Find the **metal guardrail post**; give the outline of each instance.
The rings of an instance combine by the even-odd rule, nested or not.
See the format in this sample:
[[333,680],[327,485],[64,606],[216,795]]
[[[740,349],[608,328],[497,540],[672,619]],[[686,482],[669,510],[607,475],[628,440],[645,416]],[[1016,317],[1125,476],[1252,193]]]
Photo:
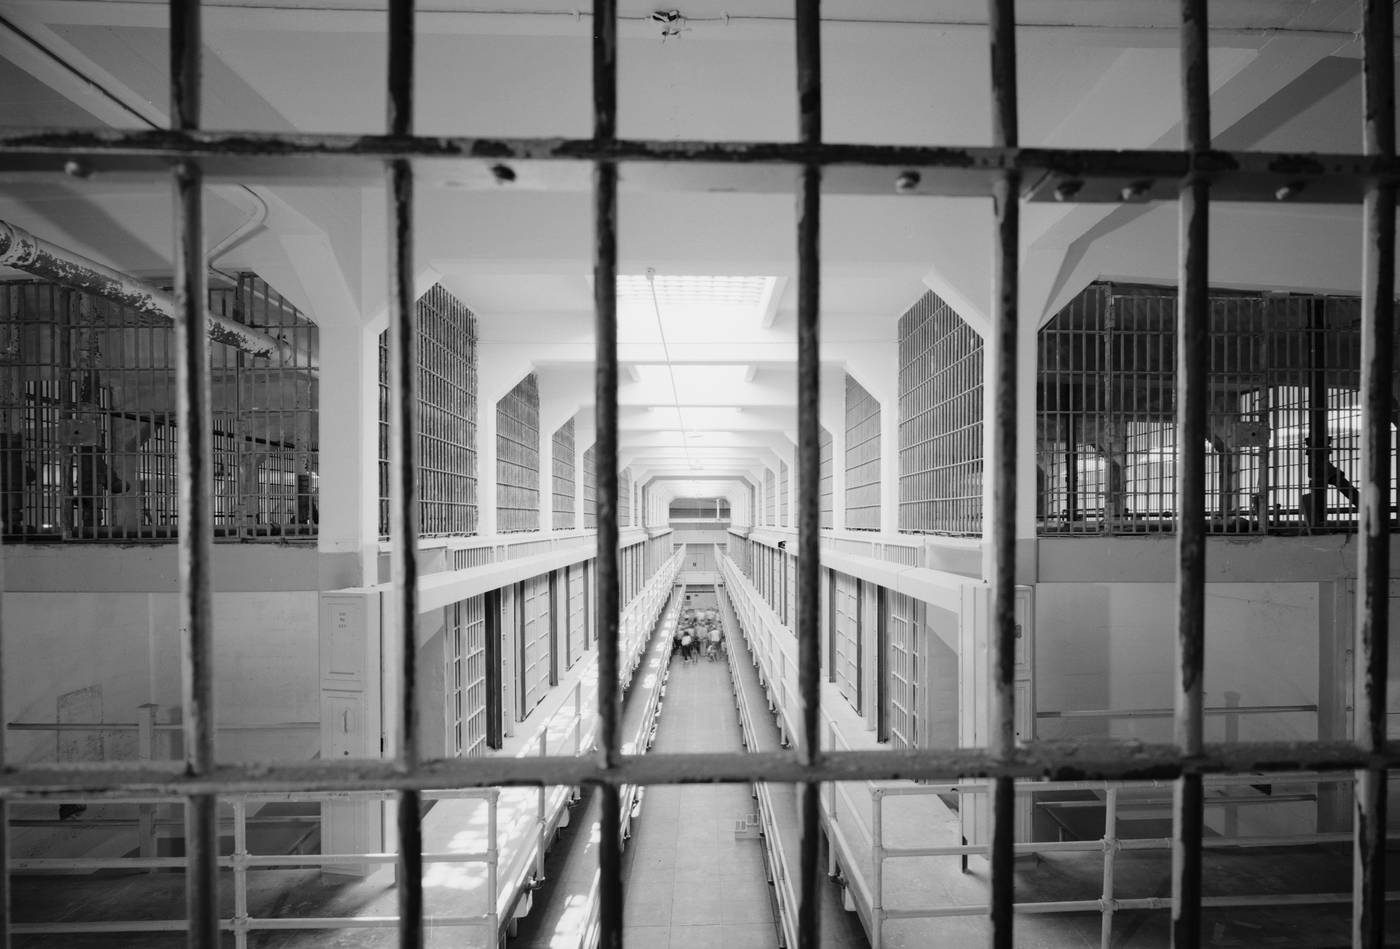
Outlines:
[[487,889],[489,902],[488,913],[496,924],[491,931],[498,932],[499,894],[499,858],[498,819],[500,788],[491,788],[488,799],[488,810],[487,833],[488,838],[487,861]]
[[1115,866],[1118,843],[1116,832],[1118,789],[1110,786],[1107,790],[1105,817],[1102,891],[1101,940],[1101,949],[1110,949],[1111,945],[1114,913]]
[[233,925],[236,949],[247,949],[247,938],[249,917],[247,876],[249,855],[247,840],[247,799],[243,796],[232,797],[234,842],[232,858],[234,901]]
[[872,873],[871,940],[871,949],[883,949],[883,927],[885,919],[885,909],[883,903],[883,865],[885,861],[885,850],[883,840],[883,805],[884,791],[876,786],[871,792],[872,816]]
[[[157,713],[159,706],[153,703],[147,703],[138,707],[137,715],[138,735],[137,759],[147,762],[155,759],[156,732],[155,727]],[[157,852],[155,827],[156,805],[147,803],[138,804],[138,852],[140,857],[147,858],[156,856]]]

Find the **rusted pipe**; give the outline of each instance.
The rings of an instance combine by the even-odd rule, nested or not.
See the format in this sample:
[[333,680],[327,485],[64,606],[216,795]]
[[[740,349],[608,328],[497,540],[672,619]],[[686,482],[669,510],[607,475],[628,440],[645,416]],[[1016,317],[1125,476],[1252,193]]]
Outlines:
[[[169,292],[38,237],[15,224],[0,220],[0,265],[15,268],[61,285],[97,295],[146,314],[176,322],[177,313],[173,297]],[[272,358],[279,355],[293,365],[317,367],[317,360],[288,343],[206,310],[209,339],[236,348],[259,358]]]

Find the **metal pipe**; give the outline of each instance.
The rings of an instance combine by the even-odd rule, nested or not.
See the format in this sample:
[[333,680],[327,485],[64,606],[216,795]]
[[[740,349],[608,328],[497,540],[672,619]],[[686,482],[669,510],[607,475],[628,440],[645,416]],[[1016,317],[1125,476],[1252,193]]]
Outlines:
[[[595,295],[595,469],[597,524],[597,619],[599,632],[598,683],[599,734],[598,765],[609,776],[619,762],[620,695],[619,691],[618,448],[616,269],[617,265],[617,165],[612,161],[598,160],[594,172],[595,243],[594,289]],[[599,864],[600,876],[600,945],[605,949],[618,949],[622,946],[623,906],[621,859],[621,801],[618,785],[610,782],[601,787]],[[616,85],[617,23],[616,0],[594,0],[592,53],[593,135],[598,143],[612,142],[616,135],[617,93]]]
[[[993,184],[998,248],[993,263],[992,377],[994,413],[991,422],[991,452],[995,465],[991,490],[991,523],[984,526],[984,542],[991,544],[993,559],[990,581],[991,616],[989,665],[992,676],[988,740],[990,754],[1009,758],[1015,751],[1015,592],[1017,433],[1017,380],[1020,174],[1012,169]],[[996,949],[1013,949],[1015,790],[1011,777],[994,778],[991,800],[990,895],[991,945]],[[993,145],[1014,148],[1019,145],[1014,0],[988,0],[988,37],[990,45]]]
[[[1391,471],[1391,438],[1395,240],[1397,188],[1393,183],[1372,179],[1365,193],[1361,347],[1361,385],[1364,403],[1361,442],[1361,470],[1355,651],[1362,679],[1356,698],[1357,741],[1363,751],[1383,751],[1387,737],[1387,706]],[[1353,945],[1371,948],[1385,943],[1387,776],[1384,764],[1374,761],[1357,776],[1353,894]],[[1364,6],[1363,107],[1366,154],[1393,160],[1395,156],[1394,15],[1389,0],[1367,0]]]
[[[182,318],[173,295],[155,285],[123,273],[39,237],[13,223],[0,220],[0,265],[11,267],[67,287],[106,298],[141,313],[177,322]],[[272,358],[279,355],[297,365],[317,365],[310,354],[299,352],[294,346],[201,307],[205,315],[209,339],[236,348],[258,358]]]
[[[1177,537],[1177,680],[1175,684],[1175,739],[1183,757],[1195,758],[1203,752],[1204,696],[1203,684],[1205,549],[1205,445],[1208,434],[1207,413],[1210,308],[1208,274],[1209,182],[1192,170],[1181,189],[1179,203],[1180,227],[1179,290],[1176,397],[1178,422]],[[1203,822],[1203,785],[1200,773],[1185,773],[1174,788],[1172,870],[1172,946],[1182,949],[1199,945],[1201,924],[1201,865]],[[1184,145],[1193,161],[1210,148],[1207,12],[1205,0],[1182,0],[1181,57]]]
[[[390,480],[393,499],[390,509],[392,543],[391,574],[397,606],[399,708],[397,718],[397,744],[394,766],[399,773],[412,774],[419,764],[416,704],[416,632],[418,608],[418,567],[419,508],[417,478],[418,421],[417,414],[417,337],[414,314],[413,174],[408,160],[394,160],[387,167],[391,236],[388,265],[391,409]],[[398,838],[397,891],[399,942],[404,949],[422,949],[423,924],[421,801],[417,789],[405,789],[398,800],[397,819]],[[388,11],[387,132],[391,137],[413,134],[414,0],[390,0]]]
[[[174,298],[178,427],[180,619],[186,771],[192,776],[206,776],[215,766],[213,684],[211,427],[208,347],[206,341],[207,272],[204,266],[203,175],[197,162],[183,159],[173,168],[174,206]],[[215,949],[219,944],[217,796],[213,790],[191,795],[186,804],[186,892],[189,945],[195,949]],[[190,131],[199,127],[201,70],[201,9],[198,0],[170,0],[170,88],[173,130]]]

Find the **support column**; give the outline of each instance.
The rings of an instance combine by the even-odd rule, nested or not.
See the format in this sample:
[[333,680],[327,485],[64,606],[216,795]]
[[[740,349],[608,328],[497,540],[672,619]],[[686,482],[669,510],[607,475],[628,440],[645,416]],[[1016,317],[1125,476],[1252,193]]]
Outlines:
[[318,549],[321,554],[321,589],[333,589],[360,586],[378,581],[379,498],[378,415],[378,327],[350,325],[324,328],[320,335],[320,391],[337,393],[336,399],[322,399],[319,412],[318,455]]
[[[581,404],[590,398],[592,381],[592,374],[566,369],[537,369],[536,374],[540,403],[540,524],[542,532],[553,530],[553,437],[560,427],[578,415]],[[581,500],[576,488],[576,513]],[[575,435],[577,451],[577,420]]]

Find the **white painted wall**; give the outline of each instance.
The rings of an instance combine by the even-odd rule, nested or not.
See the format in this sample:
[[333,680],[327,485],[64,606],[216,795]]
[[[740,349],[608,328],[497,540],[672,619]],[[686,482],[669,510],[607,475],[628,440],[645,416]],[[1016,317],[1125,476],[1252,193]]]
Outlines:
[[[54,722],[56,696],[97,685],[105,722],[134,722],[140,705],[153,701],[162,706],[161,721],[181,703],[181,673],[177,594],[171,593],[8,592],[5,596],[5,720]],[[217,722],[245,724],[319,721],[318,660],[318,601],[316,592],[269,592],[261,593],[217,593],[213,596],[215,697]],[[309,760],[320,746],[318,728],[264,732],[225,732],[218,736],[217,753],[222,760]],[[56,744],[51,733],[11,733],[6,747],[15,762],[52,760]],[[135,757],[134,739],[122,738],[107,741],[103,750],[106,760]]]
[[[1036,674],[1037,710],[1172,708],[1174,700],[1175,589],[1172,583],[1043,583],[1036,586]],[[1288,583],[1216,583],[1207,586],[1205,680],[1206,706],[1224,706],[1227,691],[1238,692],[1244,706],[1312,704],[1319,702],[1319,585],[1313,581]],[[1174,740],[1171,717],[1107,722],[1038,720],[1037,733],[1042,738],[1092,736],[1160,742]],[[1309,740],[1317,738],[1316,715],[1309,713],[1239,716],[1238,737],[1241,741]],[[1239,808],[1239,833],[1304,832],[1315,827],[1315,807],[1305,804]],[[1224,717],[1207,716],[1206,741],[1217,742],[1227,739]],[[1207,825],[1220,831],[1224,810],[1207,808]]]

